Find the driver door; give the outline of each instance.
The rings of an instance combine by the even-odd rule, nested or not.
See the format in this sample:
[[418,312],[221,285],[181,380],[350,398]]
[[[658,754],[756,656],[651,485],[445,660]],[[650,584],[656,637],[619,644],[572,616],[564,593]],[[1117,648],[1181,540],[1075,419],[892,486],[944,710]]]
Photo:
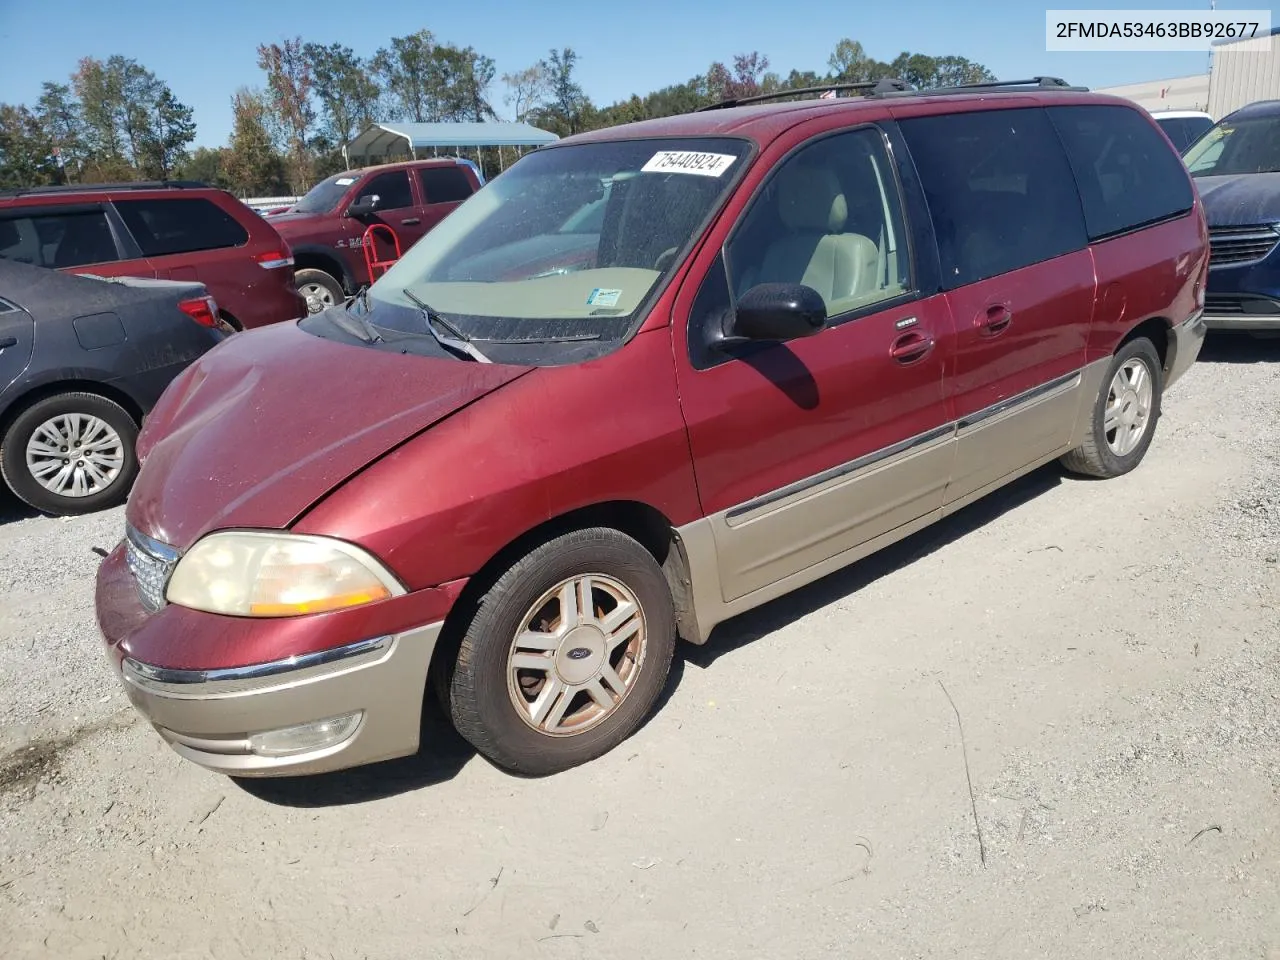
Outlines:
[[[704,248],[677,300],[674,329],[688,347],[677,350],[679,392],[688,429],[700,497],[714,534],[723,603],[729,603],[839,556],[910,524],[939,515],[954,453],[944,378],[953,338],[949,311],[941,295],[923,299],[897,175],[881,128],[869,125],[814,137],[783,159],[757,190],[721,250]],[[827,305],[828,328],[805,339],[733,349],[706,347],[708,333],[752,285],[767,282],[803,283],[819,291]]]

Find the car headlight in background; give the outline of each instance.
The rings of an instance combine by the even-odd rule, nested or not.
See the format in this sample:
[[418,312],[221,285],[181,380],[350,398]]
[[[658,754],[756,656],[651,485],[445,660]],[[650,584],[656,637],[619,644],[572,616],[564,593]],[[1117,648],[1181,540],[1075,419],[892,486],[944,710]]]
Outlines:
[[353,607],[404,594],[406,590],[386,568],[368,553],[346,542],[323,537],[262,531],[215,532],[198,541],[179,561],[167,585],[166,598],[171,603],[211,613],[250,617],[287,617]]

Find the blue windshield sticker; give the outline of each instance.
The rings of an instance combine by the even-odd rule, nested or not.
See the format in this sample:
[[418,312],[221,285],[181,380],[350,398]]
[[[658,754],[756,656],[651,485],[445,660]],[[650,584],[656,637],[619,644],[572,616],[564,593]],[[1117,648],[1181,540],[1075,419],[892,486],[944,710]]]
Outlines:
[[616,306],[621,296],[623,291],[619,289],[612,289],[596,288],[592,290],[587,299],[587,305],[601,307],[611,307]]

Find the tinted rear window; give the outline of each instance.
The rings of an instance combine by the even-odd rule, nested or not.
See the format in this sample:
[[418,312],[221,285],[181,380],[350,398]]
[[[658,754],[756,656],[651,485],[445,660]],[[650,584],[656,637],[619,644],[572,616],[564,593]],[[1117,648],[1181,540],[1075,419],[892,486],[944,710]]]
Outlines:
[[232,216],[210,201],[202,198],[115,200],[115,205],[145,256],[160,256],[245,245],[249,239],[247,231]]
[[1212,127],[1212,121],[1206,117],[1181,117],[1177,118],[1158,118],[1157,121],[1165,133],[1180,152],[1186,149],[1208,130]]
[[1061,136],[1079,186],[1090,239],[1097,240],[1188,212],[1193,204],[1192,186],[1182,160],[1139,111],[1121,106],[1061,106],[1048,109]]
[[1068,161],[1051,123],[1040,108],[973,112],[906,119],[900,124],[919,174],[937,233],[944,287],[950,289],[1041,262],[1084,248],[1087,242],[1083,215]]
[[120,256],[104,212],[100,210],[82,211],[0,217],[0,258],[51,268],[70,268],[119,260]]
[[436,203],[463,201],[473,193],[470,181],[461,167],[453,166],[449,167],[419,168],[419,175],[427,203]]

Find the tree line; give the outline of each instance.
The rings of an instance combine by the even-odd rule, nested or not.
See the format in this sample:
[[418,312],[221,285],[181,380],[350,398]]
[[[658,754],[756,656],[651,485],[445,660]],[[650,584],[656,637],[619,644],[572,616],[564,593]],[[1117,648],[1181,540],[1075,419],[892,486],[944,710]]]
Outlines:
[[[141,179],[197,179],[221,186],[242,196],[300,194],[321,179],[344,168],[341,146],[374,122],[484,121],[500,118],[493,99],[501,95],[504,115],[565,136],[602,127],[683,113],[725,99],[897,77],[921,89],[996,79],[986,67],[958,56],[935,57],[904,52],[889,62],[873,59],[856,40],[839,40],[822,71],[771,72],[769,58],[758,52],[737,55],[684,82],[606,105],[596,105],[578,82],[579,54],[570,48],[558,49],[523,69],[497,76],[494,61],[472,48],[443,43],[426,29],[398,38],[366,57],[341,43],[319,44],[297,37],[257,47],[261,83],[238,89],[231,98],[232,132],[226,146],[190,148],[197,134],[192,109],[178,101],[166,83],[132,58],[82,59],[67,83],[45,82],[34,105],[0,103],[0,188],[71,182],[91,183]],[[500,164],[497,152],[484,150],[478,158],[491,176]]]

